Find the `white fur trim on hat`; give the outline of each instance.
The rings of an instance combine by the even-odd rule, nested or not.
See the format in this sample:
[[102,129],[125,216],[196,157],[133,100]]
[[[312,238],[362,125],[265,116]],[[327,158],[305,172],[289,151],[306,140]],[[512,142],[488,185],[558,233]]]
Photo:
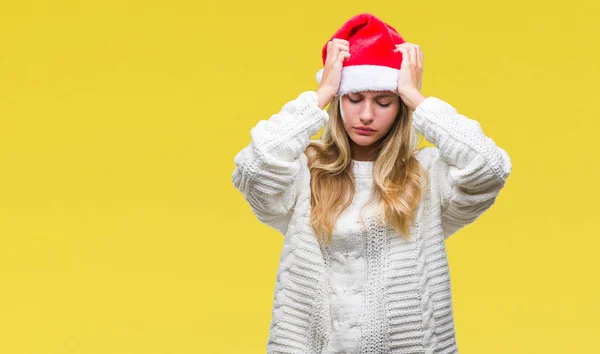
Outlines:
[[[352,92],[367,91],[390,91],[397,92],[398,79],[399,69],[395,69],[387,66],[369,65],[355,65],[342,68],[341,76],[341,80],[337,96]],[[324,69],[322,67],[316,74],[317,83],[321,83],[323,73]]]

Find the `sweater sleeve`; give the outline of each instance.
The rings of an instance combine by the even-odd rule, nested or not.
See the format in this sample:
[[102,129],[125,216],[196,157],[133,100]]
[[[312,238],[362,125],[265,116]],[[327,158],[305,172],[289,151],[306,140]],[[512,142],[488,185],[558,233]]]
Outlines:
[[479,122],[459,114],[453,106],[437,97],[429,96],[417,106],[413,114],[413,125],[429,141],[435,145],[433,149],[435,156],[431,171],[431,180],[435,183],[440,194],[442,228],[445,240],[463,227],[475,221],[481,214],[492,206],[510,173],[512,168],[511,160],[505,150],[497,146],[493,140],[484,134]]
[[307,159],[304,152],[310,141],[311,137],[323,127],[329,118],[327,111],[320,109],[315,91],[304,91],[295,99],[286,103],[279,112],[273,115],[267,120],[261,120],[250,130],[251,142],[238,153],[234,159],[235,167],[231,177],[234,185],[243,195],[245,199],[249,204],[255,216],[263,223],[285,234],[301,187],[304,174],[309,173],[307,165]]

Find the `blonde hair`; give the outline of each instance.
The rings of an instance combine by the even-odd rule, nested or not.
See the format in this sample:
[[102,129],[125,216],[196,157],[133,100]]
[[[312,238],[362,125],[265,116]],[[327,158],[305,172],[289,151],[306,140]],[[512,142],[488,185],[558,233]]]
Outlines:
[[[422,196],[422,192],[428,182],[427,172],[415,157],[419,142],[417,133],[412,126],[412,113],[400,99],[400,107],[392,127],[386,136],[381,139],[376,152],[373,169],[373,192],[366,204],[377,202],[385,224],[389,225],[407,240],[411,239],[409,230],[414,224],[417,206]],[[318,237],[325,238],[327,243],[331,242],[335,222],[345,209],[350,206],[354,197],[355,186],[349,137],[344,128],[340,112],[341,96],[336,96],[329,105],[328,112],[330,118],[320,140],[310,142],[305,152],[310,170],[311,178],[311,225]],[[361,222],[364,226],[361,212]]]

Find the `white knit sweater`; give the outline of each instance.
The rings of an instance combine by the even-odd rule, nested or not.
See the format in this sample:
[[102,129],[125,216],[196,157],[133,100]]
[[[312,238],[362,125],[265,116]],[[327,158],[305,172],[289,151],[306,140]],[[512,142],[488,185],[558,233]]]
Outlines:
[[360,222],[360,213],[363,207],[369,216],[375,213],[372,206],[365,207],[373,188],[373,162],[352,160],[355,179],[355,194],[351,204],[340,216],[334,227],[331,244],[324,247],[324,255],[328,273],[328,279],[329,299],[331,308],[332,332],[326,348],[323,352],[327,354],[342,353],[360,353],[359,348],[360,333],[362,321],[360,316],[365,298],[365,291],[369,278],[367,257],[374,256],[367,253],[368,230],[364,230]]
[[327,112],[318,108],[316,92],[306,90],[267,120],[260,120],[251,131],[251,142],[234,157],[235,167],[232,176],[233,184],[242,194],[259,220],[281,232],[284,238],[276,280],[270,332],[266,347],[269,353],[457,353],[449,271],[444,241],[459,229],[471,223],[492,206],[511,171],[511,161],[507,153],[484,134],[478,122],[458,113],[454,107],[439,98],[430,96],[420,103],[413,114],[413,125],[435,147],[426,147],[416,153],[417,160],[429,171],[430,184],[418,206],[416,224],[407,242],[391,228],[382,224],[380,217],[371,207],[365,215],[366,232],[362,230],[356,214],[370,193],[372,162],[353,161],[357,193],[353,205],[338,220],[334,229],[334,242],[329,246],[319,242],[310,225],[310,176],[304,151],[313,136],[323,127],[329,118]]

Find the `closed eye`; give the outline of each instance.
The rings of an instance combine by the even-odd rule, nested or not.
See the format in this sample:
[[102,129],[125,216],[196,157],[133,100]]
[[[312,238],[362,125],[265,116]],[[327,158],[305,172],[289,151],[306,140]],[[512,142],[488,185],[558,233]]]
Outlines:
[[[382,104],[378,102],[377,103],[378,105],[382,107],[387,107],[391,105],[391,102],[386,104]],[[348,97],[349,101],[353,103],[358,103],[362,101],[362,99],[356,100],[352,100],[352,99]]]

